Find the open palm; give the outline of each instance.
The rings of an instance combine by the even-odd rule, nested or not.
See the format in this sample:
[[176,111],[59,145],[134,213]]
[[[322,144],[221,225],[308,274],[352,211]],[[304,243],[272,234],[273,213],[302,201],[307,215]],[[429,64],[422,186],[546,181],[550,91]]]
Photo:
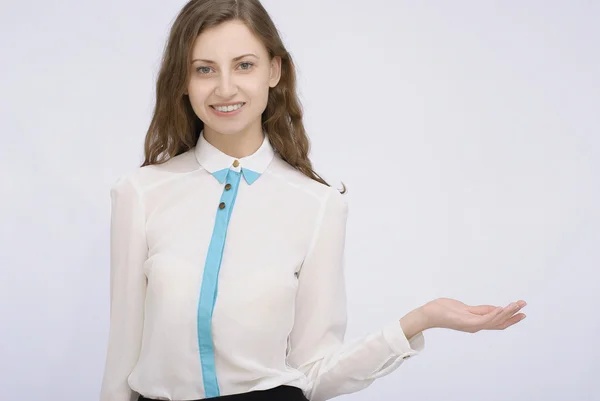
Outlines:
[[474,333],[483,330],[502,330],[515,324],[525,318],[525,313],[516,313],[525,306],[526,302],[521,300],[510,304],[504,307],[488,305],[469,306],[458,300],[447,298],[439,298],[425,304],[423,307],[427,312],[431,327],[447,328],[464,332]]

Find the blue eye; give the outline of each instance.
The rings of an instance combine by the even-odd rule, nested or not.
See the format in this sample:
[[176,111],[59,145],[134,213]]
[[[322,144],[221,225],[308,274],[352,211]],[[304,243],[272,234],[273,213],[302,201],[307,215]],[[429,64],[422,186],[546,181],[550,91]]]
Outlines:
[[250,62],[244,62],[240,64],[240,66],[245,65],[249,66],[246,68],[241,68],[244,70],[249,70],[254,64]]
[[[199,66],[201,67],[196,68],[196,71],[202,74],[206,74],[210,73],[210,67],[203,66]],[[209,71],[206,71],[207,70]]]

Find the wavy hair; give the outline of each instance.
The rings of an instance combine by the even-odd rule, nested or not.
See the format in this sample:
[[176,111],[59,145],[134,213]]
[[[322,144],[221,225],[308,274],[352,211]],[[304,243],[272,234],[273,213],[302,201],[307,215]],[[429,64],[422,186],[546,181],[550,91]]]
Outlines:
[[[261,119],[263,129],[267,134],[271,145],[283,160],[308,177],[329,186],[327,182],[315,172],[308,156],[310,145],[303,123],[303,110],[296,91],[296,76],[295,67],[291,56],[283,44],[276,27],[259,0],[191,0],[182,8],[171,28],[168,40],[165,46],[156,86],[156,100],[152,119],[146,135],[144,147],[145,159],[142,166],[164,163],[171,158],[187,151],[196,145],[204,124],[193,111],[189,98],[185,93],[190,72],[189,68],[193,44],[198,35],[206,29],[216,26],[227,21],[238,20],[244,23],[263,43],[271,58],[278,56],[281,58],[281,79],[274,88],[269,88],[268,102]],[[342,182],[343,188],[340,192],[345,194],[346,188]]]

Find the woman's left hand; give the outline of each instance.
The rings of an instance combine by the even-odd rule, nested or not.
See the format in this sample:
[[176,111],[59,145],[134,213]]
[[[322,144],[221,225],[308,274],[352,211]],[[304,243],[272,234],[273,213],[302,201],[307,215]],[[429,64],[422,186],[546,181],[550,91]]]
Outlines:
[[521,313],[516,313],[526,305],[525,301],[521,300],[511,303],[504,307],[485,305],[469,306],[458,300],[447,298],[439,298],[429,302],[421,307],[427,326],[431,328],[446,328],[464,332],[474,333],[483,330],[503,330],[515,324],[525,318],[525,314]]

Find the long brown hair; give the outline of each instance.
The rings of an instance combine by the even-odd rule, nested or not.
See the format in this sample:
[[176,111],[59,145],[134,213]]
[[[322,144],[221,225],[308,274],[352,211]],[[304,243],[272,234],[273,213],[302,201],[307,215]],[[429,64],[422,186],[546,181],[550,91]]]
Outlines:
[[[232,20],[242,21],[264,44],[271,58],[277,56],[281,57],[281,78],[277,85],[269,90],[268,102],[261,119],[263,129],[267,134],[271,145],[283,160],[310,178],[329,186],[327,182],[314,171],[309,157],[310,143],[303,124],[303,111],[296,90],[296,76],[295,67],[291,56],[284,46],[275,25],[259,0],[191,0],[183,7],[171,28],[168,40],[165,46],[156,87],[156,101],[152,119],[146,135],[144,148],[145,160],[142,165],[162,164],[171,158],[187,151],[196,145],[204,124],[193,111],[189,98],[185,93],[190,72],[189,66],[193,44],[198,35],[204,30]],[[342,182],[343,188],[340,192],[345,194],[346,188]]]

